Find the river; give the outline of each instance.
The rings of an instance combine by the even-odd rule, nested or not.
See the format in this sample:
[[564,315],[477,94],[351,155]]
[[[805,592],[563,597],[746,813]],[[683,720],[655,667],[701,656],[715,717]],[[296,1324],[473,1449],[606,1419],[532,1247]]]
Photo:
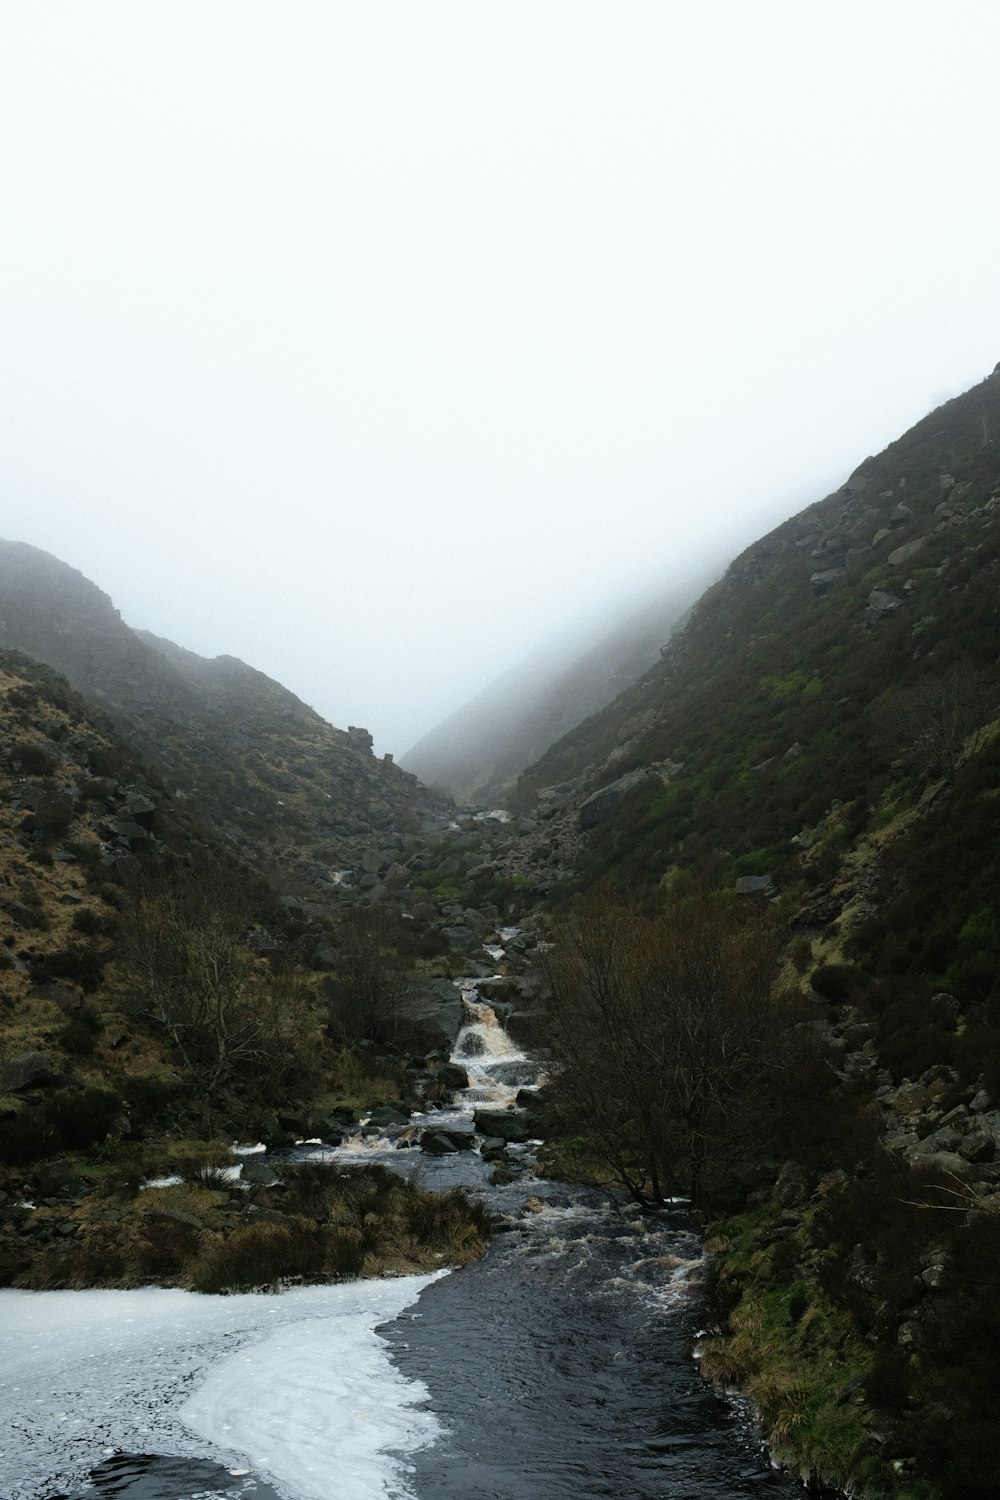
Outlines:
[[465,1184],[484,1197],[503,1225],[483,1260],[455,1274],[290,1290],[279,1296],[202,1297],[152,1288],[134,1292],[0,1293],[0,1338],[6,1370],[17,1372],[0,1401],[7,1436],[0,1459],[2,1500],[86,1500],[111,1495],[132,1500],[207,1500],[236,1495],[257,1500],[504,1500],[731,1500],[797,1489],[767,1465],[738,1406],[719,1397],[699,1379],[691,1357],[701,1266],[699,1244],[677,1207],[645,1220],[605,1195],[535,1178],[531,1142],[506,1148],[514,1180],[496,1187],[492,1167],[475,1149],[434,1156],[413,1147],[414,1127],[471,1133],[476,1108],[507,1110],[538,1070],[501,1028],[488,1002],[489,981],[463,981],[466,1018],[452,1057],[467,1069],[470,1083],[447,1108],[413,1120],[409,1131],[362,1133],[335,1150],[314,1142],[292,1154],[347,1163],[376,1160],[403,1173],[418,1171],[426,1187]]

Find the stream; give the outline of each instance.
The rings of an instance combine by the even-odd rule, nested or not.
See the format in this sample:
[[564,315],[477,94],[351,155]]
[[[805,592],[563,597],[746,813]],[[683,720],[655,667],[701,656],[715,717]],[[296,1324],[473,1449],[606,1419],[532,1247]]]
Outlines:
[[[0,1293],[0,1330],[15,1330],[5,1367],[28,1371],[0,1400],[0,1419],[14,1443],[0,1447],[1,1500],[90,1500],[105,1495],[137,1500],[276,1500],[598,1500],[731,1500],[798,1489],[763,1459],[743,1411],[701,1382],[692,1359],[701,1251],[678,1206],[647,1219],[595,1192],[535,1177],[534,1141],[483,1140],[473,1116],[484,1109],[519,1119],[518,1092],[536,1087],[540,1070],[505,1032],[488,1001],[490,979],[460,980],[466,1018],[452,1054],[469,1079],[448,1105],[384,1130],[363,1127],[338,1147],[306,1142],[271,1159],[381,1164],[434,1188],[469,1187],[499,1216],[500,1228],[483,1260],[457,1273],[287,1290],[282,1296],[200,1297],[152,1288],[136,1292]],[[424,1131],[447,1138],[454,1148],[435,1155],[418,1145]],[[503,948],[486,950],[499,963]]]

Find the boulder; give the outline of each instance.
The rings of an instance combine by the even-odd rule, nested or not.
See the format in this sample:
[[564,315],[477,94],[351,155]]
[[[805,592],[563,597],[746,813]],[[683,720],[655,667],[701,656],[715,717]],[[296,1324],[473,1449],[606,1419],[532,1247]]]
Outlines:
[[29,1050],[12,1058],[0,1073],[0,1092],[12,1093],[50,1081],[55,1074],[50,1057],[38,1050]]
[[662,777],[647,767],[626,774],[593,793],[582,802],[578,810],[579,828],[587,831],[615,814],[628,793],[649,779],[662,784]]
[[811,575],[809,581],[816,595],[824,596],[835,582],[846,577],[846,571],[843,567],[815,572]]
[[406,1045],[423,1055],[438,1050],[450,1052],[464,1024],[464,1010],[460,989],[449,980],[439,979],[425,982],[406,991],[401,1002],[402,1024]]
[[744,876],[738,877],[735,883],[736,894],[748,894],[768,891],[773,888],[773,880],[770,874],[754,876]]
[[469,1078],[466,1069],[455,1063],[449,1062],[441,1066],[436,1075],[442,1086],[452,1092],[463,1090],[469,1087]]
[[902,600],[885,590],[876,588],[872,590],[868,596],[867,605],[868,610],[878,616],[888,615],[902,606]]
[[973,1130],[963,1139],[958,1148],[959,1153],[966,1161],[977,1165],[992,1161],[996,1153],[996,1148],[992,1137],[982,1130]]
[[522,1142],[530,1139],[529,1123],[524,1115],[506,1111],[476,1110],[474,1115],[475,1129],[487,1137],[498,1138],[507,1142]]
[[900,567],[919,554],[925,545],[926,537],[919,537],[905,543],[888,554],[887,561],[891,567]]
[[473,929],[463,924],[443,929],[443,934],[451,947],[465,950],[479,946],[480,937]]
[[396,1126],[406,1126],[409,1122],[411,1112],[408,1107],[401,1104],[386,1104],[373,1109],[369,1115],[368,1124],[384,1129]]
[[453,1139],[442,1131],[426,1130],[420,1138],[420,1149],[429,1154],[438,1155],[454,1154],[464,1147],[456,1144]]

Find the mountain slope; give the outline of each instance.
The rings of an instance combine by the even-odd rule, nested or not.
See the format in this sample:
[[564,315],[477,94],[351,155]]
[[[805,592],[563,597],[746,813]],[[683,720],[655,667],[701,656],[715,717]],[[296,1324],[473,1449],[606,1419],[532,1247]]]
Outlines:
[[520,780],[515,801],[563,861],[582,840],[575,885],[592,895],[587,911],[683,912],[705,894],[726,912],[755,911],[777,923],[785,947],[778,998],[786,997],[789,1052],[778,1083],[758,1102],[771,1120],[770,1151],[742,1186],[721,1182],[733,1162],[722,1161],[709,1229],[711,1328],[701,1367],[712,1379],[750,1392],[772,1453],[810,1486],[901,1500],[986,1500],[996,1491],[994,1396],[1000,1377],[1000,902],[1000,366],[985,382],[928,415],[880,454],[865,460],[842,487],[750,546],[702,599],[660,663],[610,705],[557,742]]
[[576,808],[592,792],[644,767],[672,764],[668,786],[654,776],[634,796],[648,804],[649,817],[614,849],[613,818],[597,836],[604,865],[622,859],[636,878],[660,878],[692,836],[723,860],[786,845],[802,824],[823,815],[833,797],[844,801],[874,792],[901,749],[893,740],[890,694],[952,680],[959,669],[970,678],[992,671],[997,655],[996,615],[1000,556],[1000,373],[929,415],[876,458],[866,459],[841,489],[792,518],[743,553],[696,605],[687,624],[656,665],[608,706],[559,740],[521,778],[514,801],[522,809]]
[[0,646],[23,651],[63,673],[75,688],[106,711],[115,729],[129,739],[174,792],[190,799],[203,821],[285,887],[293,888],[298,874],[350,862],[377,835],[401,836],[444,811],[405,771],[372,756],[370,736],[363,730],[337,730],[279,684],[230,656],[208,661],[147,633],[130,630],[108,597],[76,570],[26,543],[2,542],[0,546]]
[[428,784],[443,787],[462,800],[499,800],[505,797],[520,772],[581,721],[602,708],[653,664],[699,591],[694,585],[675,589],[641,609],[584,650],[539,651],[507,673],[450,716],[401,757],[402,763]]

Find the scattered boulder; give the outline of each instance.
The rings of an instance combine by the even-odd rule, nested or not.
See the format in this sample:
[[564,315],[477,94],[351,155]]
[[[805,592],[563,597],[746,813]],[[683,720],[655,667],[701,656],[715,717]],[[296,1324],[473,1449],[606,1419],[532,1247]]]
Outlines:
[[867,601],[866,618],[874,621],[888,615],[901,607],[903,601],[887,591],[876,587],[870,593]]
[[579,806],[578,815],[580,828],[586,831],[605,821],[616,813],[627,794],[637,786],[650,779],[660,783],[663,779],[658,773],[648,768],[642,769],[628,773],[588,796]]
[[899,567],[910,561],[922,550],[926,542],[926,537],[919,537],[907,542],[888,554],[887,561],[890,566]]
[[474,1115],[475,1129],[487,1137],[498,1138],[506,1142],[522,1142],[531,1138],[526,1116],[506,1111],[476,1110]]
[[12,1093],[48,1082],[55,1076],[51,1059],[45,1054],[36,1050],[29,1050],[12,1058],[0,1073],[0,1092]]

